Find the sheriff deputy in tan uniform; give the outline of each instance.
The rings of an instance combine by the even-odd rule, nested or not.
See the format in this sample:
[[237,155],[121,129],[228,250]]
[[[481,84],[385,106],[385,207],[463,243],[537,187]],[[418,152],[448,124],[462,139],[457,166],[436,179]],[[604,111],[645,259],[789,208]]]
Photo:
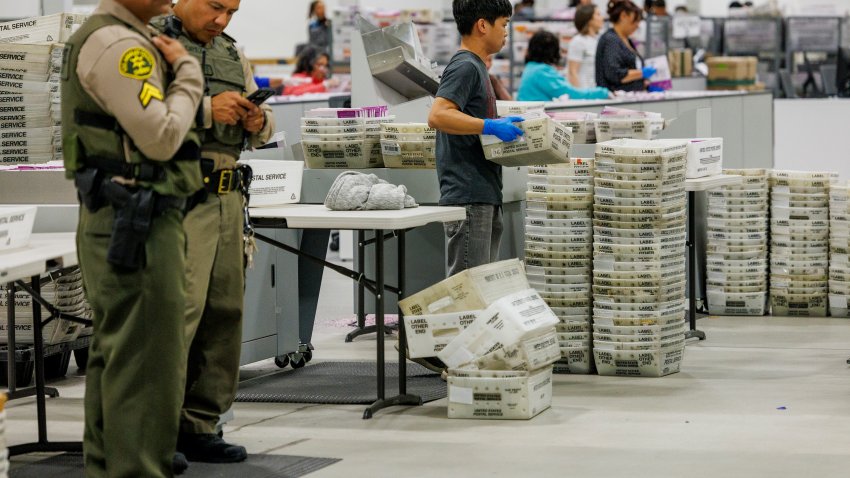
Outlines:
[[62,113],[63,153],[68,177],[74,179],[82,202],[76,243],[87,297],[93,308],[94,335],[90,348],[86,380],[84,446],[86,477],[171,477],[184,389],[187,351],[184,327],[186,300],[184,215],[188,198],[204,187],[199,164],[199,142],[192,128],[203,94],[203,78],[199,62],[177,41],[158,36],[146,25],[152,17],[167,12],[168,0],[102,0],[95,12],[66,43],[62,75]]
[[[264,145],[270,139],[274,126],[271,108],[265,105],[259,107],[244,98],[257,90],[250,64],[236,48],[235,40],[223,33],[240,4],[240,0],[180,0],[173,8],[173,15],[156,18],[151,23],[157,30],[177,37],[190,54],[200,61],[205,75],[205,92],[196,130],[201,138],[201,165],[207,192],[206,199],[189,212],[184,223],[187,236],[187,300],[186,329],[189,348],[187,378],[177,449],[190,461],[225,463],[246,460],[247,454],[244,447],[225,442],[216,432],[220,416],[232,406],[237,389],[241,346],[245,259],[245,245],[243,241],[244,197],[240,190],[246,173],[236,163],[244,148]],[[188,465],[179,454],[175,458],[175,470]]]

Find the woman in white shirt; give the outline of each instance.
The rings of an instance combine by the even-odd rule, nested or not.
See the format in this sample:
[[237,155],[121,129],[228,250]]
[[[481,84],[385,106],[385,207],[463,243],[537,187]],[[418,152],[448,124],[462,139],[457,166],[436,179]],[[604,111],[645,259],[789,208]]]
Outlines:
[[595,59],[599,34],[604,24],[604,18],[596,5],[580,5],[575,12],[574,22],[579,32],[577,36],[572,39],[569,45],[567,58],[568,62],[568,79],[573,86],[579,88],[592,88],[596,86],[595,67]]

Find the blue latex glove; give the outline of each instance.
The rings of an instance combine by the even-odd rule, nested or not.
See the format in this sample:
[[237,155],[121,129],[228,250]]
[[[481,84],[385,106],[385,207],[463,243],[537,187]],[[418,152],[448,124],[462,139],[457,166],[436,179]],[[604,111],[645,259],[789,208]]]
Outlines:
[[496,136],[501,140],[505,142],[511,142],[524,135],[522,130],[513,124],[514,123],[523,121],[522,117],[511,116],[497,119],[485,119],[484,126],[482,134]]
[[270,85],[270,78],[266,77],[259,77],[255,76],[255,81],[259,89],[260,88],[268,88]]
[[656,73],[657,73],[657,68],[650,66],[646,66],[642,69],[642,73],[643,79],[648,79]]
[[663,92],[664,90],[664,89],[657,85],[651,85],[648,87],[648,91],[651,92]]

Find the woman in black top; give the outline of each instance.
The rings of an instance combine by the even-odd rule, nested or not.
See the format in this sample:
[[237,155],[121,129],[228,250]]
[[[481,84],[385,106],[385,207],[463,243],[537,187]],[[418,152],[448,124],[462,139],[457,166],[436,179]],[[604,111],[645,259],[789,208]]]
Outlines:
[[641,91],[646,89],[648,85],[647,79],[655,73],[656,69],[652,67],[643,67],[643,61],[629,37],[637,30],[643,17],[641,9],[629,0],[611,0],[608,5],[608,13],[612,28],[601,36],[598,43],[596,55],[596,81],[598,86],[605,87],[612,91]]

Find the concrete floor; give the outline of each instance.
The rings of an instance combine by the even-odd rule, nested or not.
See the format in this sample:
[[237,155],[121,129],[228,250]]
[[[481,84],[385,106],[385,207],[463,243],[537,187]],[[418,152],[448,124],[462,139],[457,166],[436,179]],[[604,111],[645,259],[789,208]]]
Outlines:
[[[625,475],[632,477],[847,477],[850,472],[850,371],[846,362],[850,352],[850,322],[839,319],[709,317],[698,322],[709,340],[687,346],[681,373],[658,379],[555,375],[553,407],[530,421],[447,420],[445,399],[414,408],[396,408],[383,411],[371,420],[362,420],[363,406],[237,403],[234,418],[224,430],[228,439],[246,446],[250,452],[342,458],[340,462],[310,475],[317,478],[374,476],[425,477],[543,476],[610,477]],[[326,276],[323,291],[327,296],[314,334],[315,361],[374,358],[374,337],[362,337],[350,345],[342,342],[348,329],[340,325],[350,306],[349,282],[339,276]],[[84,378],[75,375],[73,363],[67,378],[52,384],[60,389],[61,398],[47,400],[50,440],[79,440],[82,432]],[[29,399],[9,403],[5,435],[10,445],[36,439],[34,401]],[[243,369],[245,377],[276,371],[268,360]],[[40,458],[32,456],[13,459],[13,464]],[[388,358],[395,354],[392,338],[387,345]]]

